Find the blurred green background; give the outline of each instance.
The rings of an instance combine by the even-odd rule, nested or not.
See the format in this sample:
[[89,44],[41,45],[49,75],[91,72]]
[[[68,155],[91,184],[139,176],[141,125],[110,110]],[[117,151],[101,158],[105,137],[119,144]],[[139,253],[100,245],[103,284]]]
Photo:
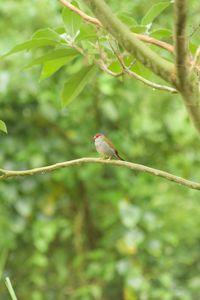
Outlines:
[[[19,300],[49,300],[53,299],[88,300],[195,300],[200,299],[200,195],[198,191],[194,191],[159,178],[125,169],[101,165],[85,165],[56,171],[53,173],[24,178],[10,179],[0,183],[0,298],[5,300],[10,299],[4,283],[4,276],[10,276]],[[127,160],[158,168],[200,182],[200,144],[198,136],[189,120],[181,99],[179,96],[153,90],[134,80],[127,78],[120,80],[99,72],[77,99],[64,109],[60,106],[61,91],[65,78],[69,78],[74,68],[73,64],[57,72],[54,76],[39,82],[40,66],[27,71],[23,69],[31,57],[30,51],[14,55],[1,62],[0,77],[0,101],[1,105],[0,118],[6,122],[8,129],[8,135],[1,133],[1,149],[0,162],[1,168],[14,169],[23,169],[46,165],[86,156],[97,156],[91,137],[97,132],[103,132],[113,141],[122,157]],[[0,26],[1,54],[28,38],[39,28],[60,26],[62,6],[56,1],[36,0],[30,2],[25,0],[15,1],[0,1]],[[115,12],[129,12],[139,21],[155,1],[113,1],[108,1]],[[190,1],[189,32],[198,25],[200,8],[197,1]],[[172,30],[172,9],[168,9],[155,21]],[[193,38],[197,43],[199,38],[198,30]]]

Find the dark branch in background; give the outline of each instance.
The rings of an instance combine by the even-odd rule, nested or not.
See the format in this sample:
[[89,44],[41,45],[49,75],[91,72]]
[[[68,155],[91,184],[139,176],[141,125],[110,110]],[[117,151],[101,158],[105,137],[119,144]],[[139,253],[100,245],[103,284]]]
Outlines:
[[[182,95],[184,101],[188,112],[196,128],[200,135],[200,102],[199,85],[198,78],[193,69],[194,68],[189,68],[189,64],[188,43],[186,31],[187,11],[187,0],[175,0],[174,6],[175,8],[175,57],[176,67],[177,81],[178,85],[177,87]],[[196,63],[192,62],[192,66]]]
[[172,181],[176,183],[192,189],[200,190],[200,183],[193,182],[189,180],[174,175],[167,172],[156,169],[142,165],[130,162],[117,160],[104,160],[97,158],[93,158],[85,157],[87,158],[82,158],[64,162],[59,163],[43,167],[36,168],[27,170],[17,171],[0,169],[1,177],[0,175],[0,180],[4,180],[8,178],[15,177],[30,176],[38,174],[44,174],[63,168],[74,166],[78,166],[84,164],[89,164],[91,163],[96,164],[111,165],[119,167],[124,167],[133,170],[150,174],[154,176],[158,176],[166,179],[167,180]]

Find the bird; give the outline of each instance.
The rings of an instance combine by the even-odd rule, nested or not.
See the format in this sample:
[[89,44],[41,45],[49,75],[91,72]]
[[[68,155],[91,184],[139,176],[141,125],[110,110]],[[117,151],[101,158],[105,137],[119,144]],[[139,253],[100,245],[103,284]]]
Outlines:
[[95,134],[93,138],[94,140],[96,149],[99,154],[104,158],[113,159],[111,158],[116,158],[116,159],[124,161],[124,159],[123,159],[119,156],[118,152],[115,148],[113,144],[109,141],[110,140],[103,135],[105,134],[98,133],[96,134]]

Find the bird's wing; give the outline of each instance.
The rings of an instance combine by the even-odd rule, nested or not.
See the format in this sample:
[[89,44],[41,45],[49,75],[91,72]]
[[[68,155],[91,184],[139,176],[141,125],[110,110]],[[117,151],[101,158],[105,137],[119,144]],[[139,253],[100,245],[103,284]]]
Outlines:
[[103,139],[115,152],[115,148],[113,144],[112,145],[112,141],[111,143],[104,135]]
[[115,154],[115,157],[121,160],[125,160],[123,159],[119,156],[118,151],[117,151],[112,143],[113,142],[110,142],[104,135],[103,139],[113,150]]

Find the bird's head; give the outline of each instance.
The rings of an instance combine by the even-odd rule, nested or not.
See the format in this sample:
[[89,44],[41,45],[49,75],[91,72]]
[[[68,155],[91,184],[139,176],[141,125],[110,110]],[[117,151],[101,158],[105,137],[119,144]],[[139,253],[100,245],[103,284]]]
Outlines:
[[96,133],[98,134],[95,134],[93,138],[94,140],[104,137],[104,135],[100,133]]

